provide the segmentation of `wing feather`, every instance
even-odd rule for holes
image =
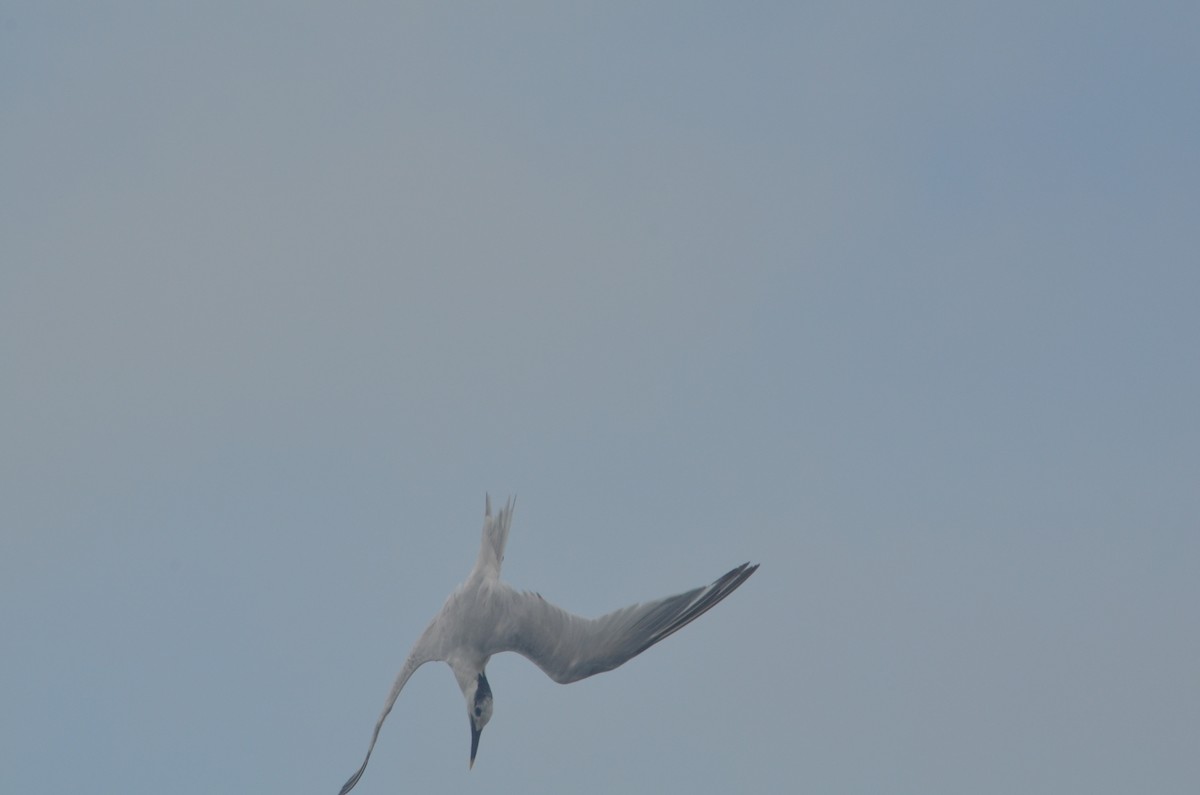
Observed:
[[[358,770],[349,778],[340,791],[339,795],[345,795],[353,789],[364,772],[379,736],[382,725],[392,709],[401,691],[412,674],[422,665],[433,660],[424,647],[424,636],[413,649],[395,680],[375,725],[371,741],[363,761]]]
[[[759,566],[746,563],[733,569],[711,584],[658,600],[627,606],[596,619],[588,619],[568,612],[548,602],[538,594],[513,592],[503,626],[498,628],[495,652],[514,651],[528,658],[557,683],[569,683],[615,668],[692,622],[730,594],[755,572]]]

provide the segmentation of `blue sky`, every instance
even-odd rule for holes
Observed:
[[[357,792],[710,792],[742,790],[878,793],[1195,792],[1199,735],[1200,319],[1197,9],[1163,3],[671,4],[7,4],[0,11],[0,373],[0,734],[3,792],[334,793],[359,762],[381,702],[412,641],[475,560],[485,492],[519,495],[505,578],[585,615],[706,583],[744,559],[763,563],[754,579],[708,616],[616,671],[563,688],[513,654],[488,666],[497,708],[471,772],[462,700],[445,666],[422,668],[402,695]]]

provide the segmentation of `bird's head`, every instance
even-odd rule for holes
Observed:
[[[473,767],[481,733],[491,718],[493,709],[493,698],[491,689],[484,673],[480,672],[477,676],[473,685],[464,692],[467,706],[471,732],[470,766]]]

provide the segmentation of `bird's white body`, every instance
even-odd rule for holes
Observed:
[[[344,795],[355,786],[366,767],[384,721],[409,677],[425,662],[444,661],[450,666],[466,699],[472,734],[471,760],[473,764],[480,734],[492,714],[492,694],[484,672],[491,655],[504,651],[516,651],[531,660],[556,682],[569,683],[616,667],[698,617],[742,584],[759,567],[744,563],[710,585],[670,597],[623,608],[596,619],[581,618],[551,604],[535,593],[517,591],[499,580],[514,505],[511,500],[493,518],[489,499],[485,504],[485,517],[479,557],[466,581],[454,590],[414,645],[391,690],[376,724],[364,762],[339,793]]]

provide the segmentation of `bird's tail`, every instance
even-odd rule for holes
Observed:
[[[503,508],[498,511],[497,515],[492,515],[490,496],[485,495],[485,515],[483,527],[480,554],[475,568],[481,568],[486,572],[498,577],[503,559],[516,499],[509,498]]]

